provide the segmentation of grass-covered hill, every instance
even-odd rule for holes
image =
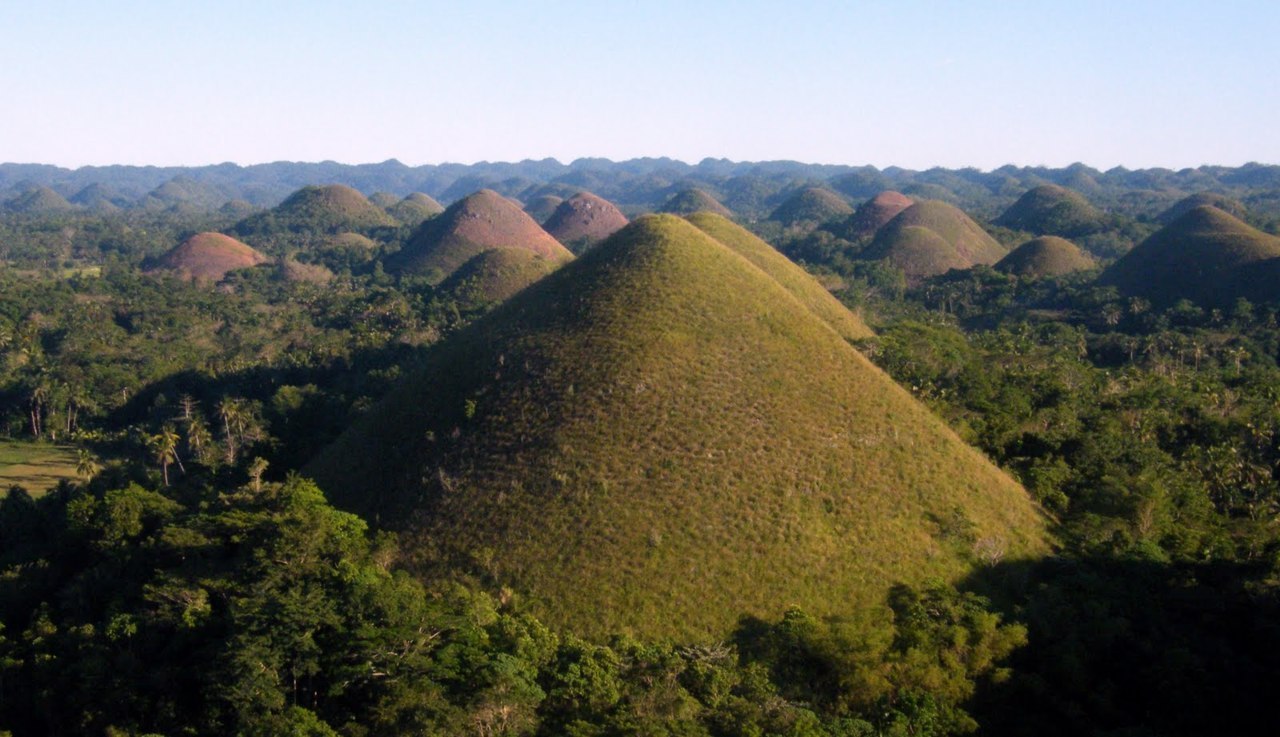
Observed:
[[[626,225],[629,220],[615,205],[589,192],[579,192],[560,203],[550,217],[544,221],[543,226],[547,232],[576,254],[599,243]]]
[[[724,217],[710,212],[702,212],[686,216],[687,220],[705,233],[736,252],[758,267],[791,293],[794,297],[846,339],[855,340],[870,337],[874,334],[861,318],[851,312],[807,272],[749,231]]]
[[[1117,286],[1123,294],[1143,297],[1156,306],[1168,306],[1182,299],[1209,305],[1229,305],[1238,297],[1274,296],[1274,283],[1262,295],[1256,294],[1266,283],[1250,272],[1272,259],[1280,258],[1280,238],[1265,233],[1212,206],[1200,206],[1189,211],[1142,242],[1109,267],[1100,277],[1100,284]]]
[[[387,212],[398,221],[412,227],[416,227],[426,220],[443,212],[445,208],[437,201],[428,195],[418,192],[413,192],[401,200],[387,207]]]
[[[1104,227],[1105,217],[1080,194],[1057,185],[1045,184],[1034,188],[1026,192],[997,218],[996,223],[1002,226],[1039,235],[1054,235],[1066,237],[1076,237],[1095,232]]]
[[[794,193],[773,210],[768,219],[781,224],[786,227],[813,226],[849,216],[855,211],[842,196],[824,187],[806,187]]]
[[[401,539],[416,570],[466,572],[490,587],[511,587],[548,623],[591,637],[624,630],[647,636],[723,637],[744,613],[774,617],[792,605],[821,615],[881,602],[891,583],[961,576],[975,566],[975,551],[998,549],[1014,559],[1044,550],[1042,522],[1027,493],[871,364],[834,330],[752,262],[678,217],[644,216],[432,350],[417,375],[406,380],[306,469],[341,504],[404,532]]]
[[[565,198],[554,194],[539,194],[529,199],[523,208],[526,213],[537,222],[544,223],[555,211]]]
[[[132,204],[129,200],[118,193],[110,186],[102,183],[94,183],[86,186],[74,194],[69,200],[71,204],[81,206],[94,213],[105,214],[113,213]]]
[[[949,204],[935,200],[922,200],[905,209],[879,230],[861,257],[868,260],[884,260],[902,271],[910,281],[946,273],[953,269],[963,269],[982,264],[994,264],[1006,255],[1005,249],[961,210]]]
[[[384,209],[389,208],[398,203],[402,199],[391,193],[383,191],[379,191],[368,195],[367,199],[373,204]]]
[[[158,258],[148,271],[171,272],[188,279],[205,282],[218,282],[230,271],[252,267],[268,261],[265,256],[246,244],[222,233],[206,232],[192,236],[170,251]]]
[[[8,212],[29,215],[41,215],[71,212],[77,210],[76,206],[68,201],[61,195],[48,187],[36,186],[28,189],[4,203],[3,210]]]
[[[443,280],[474,256],[492,248],[521,248],[553,260],[566,260],[572,258],[572,254],[528,216],[517,204],[492,190],[484,189],[455,202],[440,215],[424,223],[414,233],[403,249],[388,259],[387,266],[389,270],[422,274],[436,280]]]
[[[733,217],[732,212],[705,190],[698,188],[685,188],[670,196],[659,208],[659,212],[681,215],[685,215],[703,211],[711,212],[726,217]]]
[[[162,183],[142,198],[138,204],[142,207],[153,210],[174,210],[190,212],[210,212],[216,210],[233,197],[227,190],[212,184],[180,175]]]
[[[999,271],[1023,277],[1043,277],[1058,276],[1095,267],[1094,260],[1071,241],[1055,236],[1044,236],[1024,242],[995,264],[994,268]]]
[[[1188,196],[1179,201],[1160,214],[1158,220],[1163,224],[1169,224],[1188,212],[1198,207],[1205,206],[1211,206],[1242,220],[1247,216],[1247,209],[1244,204],[1237,200],[1222,194],[1207,192],[1200,192]]]
[[[323,186],[307,186],[295,192],[273,209],[249,217],[234,226],[234,233],[245,238],[259,237],[307,235],[314,236],[350,231],[366,233],[376,228],[397,226],[396,220],[381,208],[373,204],[361,192],[343,185],[332,184]]]
[[[444,299],[454,301],[467,309],[501,303],[566,263],[563,259],[548,258],[527,249],[511,248],[495,248],[483,252],[473,257],[452,273],[438,288],[437,294]]]
[[[915,203],[912,199],[896,191],[888,190],[879,193],[859,206],[844,222],[835,225],[832,229],[837,235],[851,241],[857,241],[874,236],[876,232],[904,210]]]

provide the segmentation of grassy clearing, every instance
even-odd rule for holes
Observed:
[[[21,486],[34,496],[42,494],[63,480],[76,480],[77,454],[73,447],[8,440],[2,440],[0,444],[0,489],[6,490],[15,485]]]

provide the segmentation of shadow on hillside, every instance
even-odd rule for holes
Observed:
[[[1213,564],[1173,565],[1141,560],[1056,558],[1037,563],[1006,563],[985,570],[966,583],[966,587],[989,596],[1007,620],[1020,622],[1028,628],[1029,644],[1012,657],[1013,676],[1003,683],[985,687],[972,707],[985,735],[1137,735],[1280,734],[1280,711],[1275,707],[1280,678],[1280,591],[1266,580],[1275,573],[1268,565]]]

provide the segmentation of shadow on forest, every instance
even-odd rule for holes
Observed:
[[[1128,735],[1280,734],[1280,714],[1274,705],[1280,683],[1280,593],[1270,580],[1275,570],[1268,564],[1169,564],[1145,560],[1098,557],[1005,563],[984,570],[962,586],[988,596],[1006,620],[1026,625],[1030,642],[1011,658],[1012,678],[983,688],[972,706],[984,734],[1070,736],[1094,734]]]

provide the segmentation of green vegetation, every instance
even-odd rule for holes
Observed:
[[[322,186],[309,186],[298,190],[273,209],[249,216],[230,229],[233,234],[272,254],[282,253],[301,248],[305,250],[325,236],[346,232],[352,232],[367,235],[399,227],[397,220],[352,188],[337,184]]]
[[[547,258],[526,249],[510,248],[494,248],[482,252],[465,263],[438,286],[438,297],[446,302],[456,303],[459,310],[475,312],[478,307],[489,307],[498,304],[560,267],[564,262]]]
[[[41,186],[32,188],[4,203],[4,208],[10,212],[15,213],[40,215],[73,211],[77,208],[56,192],[46,187]]]
[[[56,486],[63,481],[74,481],[82,477],[82,471],[87,467],[72,447],[47,443],[37,443],[22,441],[6,440],[0,442],[0,488],[9,489],[18,485],[33,495],[39,495]]]
[[[820,187],[807,187],[796,192],[788,198],[771,213],[769,219],[779,223],[786,227],[811,229],[829,221],[846,218],[853,214],[854,210],[840,195],[828,189]]]
[[[1019,246],[994,265],[996,270],[1022,277],[1032,277],[1060,276],[1078,271],[1087,270],[1095,267],[1094,260],[1071,242],[1055,236],[1044,236],[1029,241]]]
[[[1042,185],[1026,192],[995,221],[998,225],[1038,235],[1051,235],[1067,237],[1084,236],[1102,229],[1105,225],[1103,216],[1080,194],[1056,185]]]
[[[529,597],[530,609],[554,626],[597,638],[619,630],[646,636],[723,637],[743,613],[775,618],[786,601],[823,616],[881,600],[894,582],[962,577],[983,561],[1038,555],[1046,549],[1041,522],[1025,492],[953,435],[777,282],[741,256],[677,217],[653,216],[640,219],[597,248],[527,289],[429,353],[420,369],[306,469],[343,505],[402,530],[412,570],[463,572],[496,591],[504,586]]]
[[[884,260],[902,271],[910,281],[980,264],[993,264],[1006,254],[1005,249],[964,213],[949,204],[934,200],[924,200],[916,203],[902,211],[877,232],[874,240],[858,257],[869,260]]]
[[[1247,215],[1247,208],[1239,201],[1222,194],[1207,192],[1198,192],[1180,200],[1161,214],[1158,219],[1161,224],[1168,225],[1187,213],[1199,207],[1206,206],[1214,207],[1232,216],[1244,220]]]
[[[408,227],[415,228],[425,221],[442,213],[445,209],[439,202],[427,195],[419,192],[415,192],[386,208],[389,214]]]
[[[730,218],[734,215],[722,204],[706,191],[698,188],[688,188],[676,192],[659,208],[658,212],[680,215],[686,215],[704,211]]]
[[[541,194],[529,200],[523,209],[538,223],[545,223],[548,218],[554,213],[556,209],[564,200],[564,198],[553,194]]]

